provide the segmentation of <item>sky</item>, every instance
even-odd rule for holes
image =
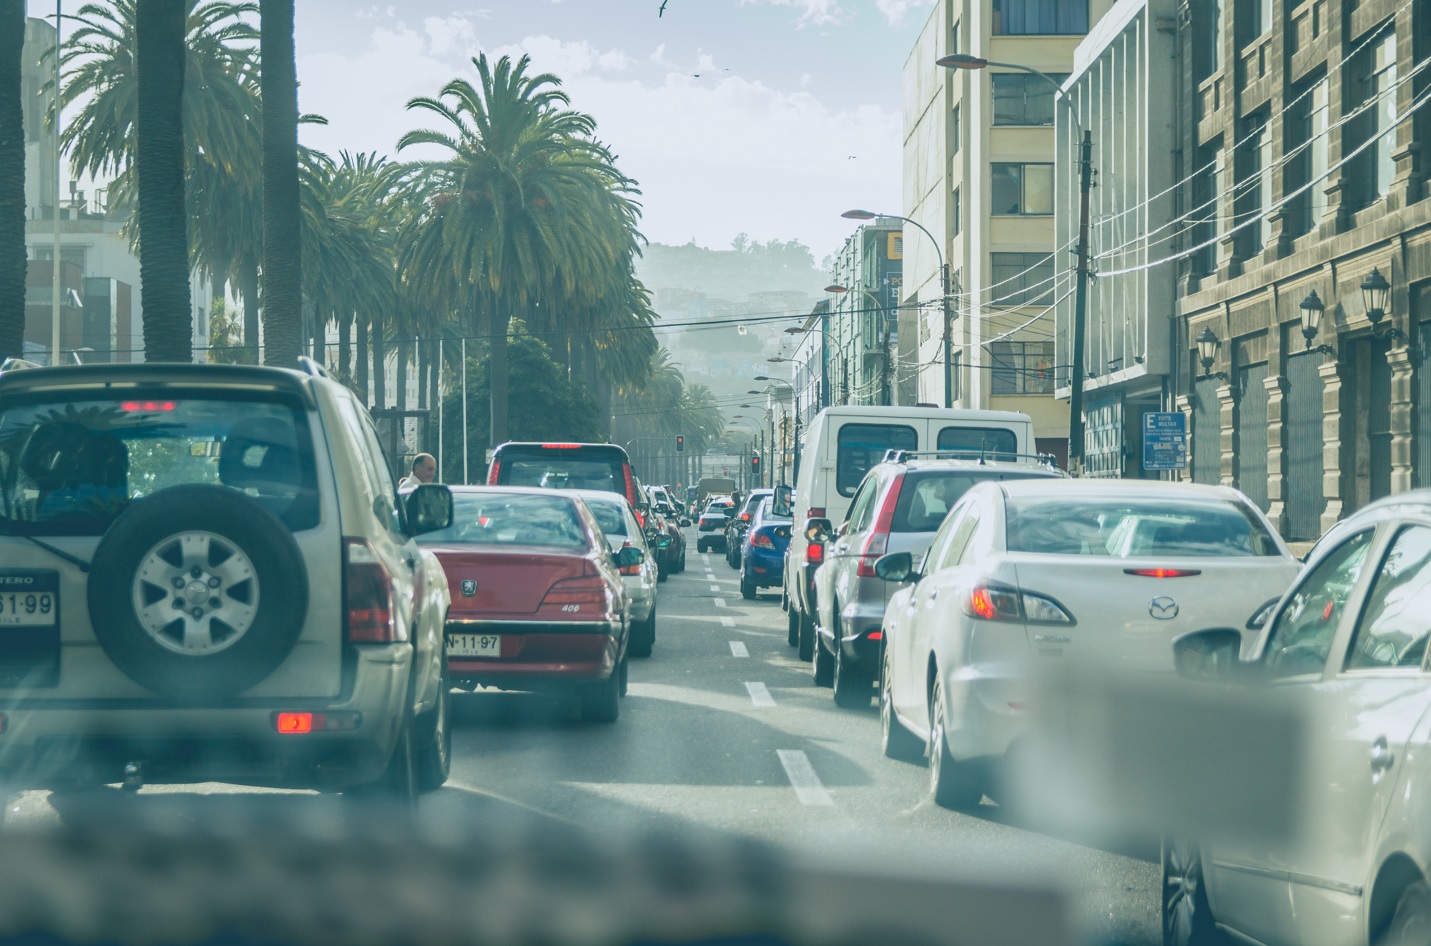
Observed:
[[[403,107],[415,95],[434,95],[453,77],[477,78],[471,57],[529,54],[534,69],[559,75],[573,107],[595,117],[599,136],[617,155],[620,169],[639,183],[644,213],[640,229],[649,241],[726,248],[738,233],[763,241],[799,239],[819,258],[836,251],[857,224],[838,215],[851,207],[898,213],[901,199],[902,67],[933,7],[933,0],[664,0],[618,0],[487,0],[486,5],[466,5],[466,0],[416,0],[376,5],[337,0],[297,0],[296,43],[301,110],[326,116],[328,125],[302,128],[303,143],[335,155],[342,150],[394,155],[398,138],[412,128],[437,127],[436,116]],[[421,156],[412,148],[399,157]]]

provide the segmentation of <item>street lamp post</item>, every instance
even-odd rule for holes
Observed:
[[[944,259],[940,242],[922,225],[908,217],[891,214],[883,214],[857,209],[842,212],[841,216],[848,219],[867,220],[883,217],[900,220],[914,226],[926,235],[933,243],[939,264],[941,307],[943,326],[944,392],[944,404],[946,408],[952,407],[951,312],[949,301],[949,271]]]
[[[1092,168],[1091,153],[1091,132],[1082,128],[1072,105],[1059,83],[1046,73],[1022,64],[990,60],[966,54],[955,53],[941,58],[935,62],[941,67],[974,71],[991,66],[1019,71],[1039,77],[1052,86],[1056,98],[1064,103],[1074,127],[1080,132],[1079,171],[1079,217],[1076,250],[1076,274],[1070,381],[1068,462],[1070,472],[1078,476],[1082,471],[1084,447],[1083,389],[1085,350],[1087,287],[1090,267],[1088,238]]]
[[[792,436],[793,444],[792,475],[798,478],[800,459],[801,418],[794,385],[781,379],[769,376],[760,375],[754,377],[754,380],[782,384],[790,389],[792,401],[793,429]],[[782,473],[783,471],[783,449],[782,451]]]
[[[875,293],[865,288],[857,288],[853,291],[860,292],[873,302],[881,330],[877,333],[880,340],[883,361],[881,369],[880,403],[886,406],[891,404],[890,386],[889,353],[889,326],[883,303]],[[852,290],[842,285],[834,284],[825,287],[826,292],[834,294],[846,293]]]

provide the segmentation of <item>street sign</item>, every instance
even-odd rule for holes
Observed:
[[[1143,468],[1147,471],[1185,470],[1187,466],[1187,446],[1186,415],[1180,412],[1148,412],[1143,415]]]

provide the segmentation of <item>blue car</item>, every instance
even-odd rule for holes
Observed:
[[[759,505],[751,520],[742,542],[740,561],[740,588],[743,599],[754,600],[760,588],[782,586],[784,553],[789,543],[793,522],[788,509],[779,510],[785,515],[777,514],[772,504],[774,498],[766,498]]]

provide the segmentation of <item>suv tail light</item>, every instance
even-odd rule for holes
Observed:
[[[488,485],[498,485],[501,465],[501,459],[498,457],[492,461],[488,479]]]
[[[752,547],[774,550],[775,547],[772,538],[767,534],[758,530],[752,537],[751,542]]]
[[[875,523],[873,531],[869,534],[861,551],[856,571],[858,577],[869,578],[877,577],[874,568],[875,561],[887,551],[889,536],[904,477],[900,475],[895,478],[885,498]]]
[[[394,610],[392,579],[390,574],[366,539],[349,537],[345,539],[344,598],[348,640],[352,642],[370,643],[390,643],[400,640]]]
[[[627,500],[631,503],[634,508],[638,503],[637,495],[632,470],[629,463],[622,463],[622,469]]]
[[[584,613],[592,615],[604,614],[611,610],[608,586],[599,576],[585,576],[577,578],[565,579],[553,584],[542,601],[539,611],[549,612]]]
[[[824,554],[825,550],[824,543],[820,542],[811,542],[806,546],[805,561],[807,565],[813,564],[816,565],[823,563],[825,558]]]
[[[1065,609],[1052,599],[1006,587],[981,583],[970,589],[964,603],[964,610],[969,616],[982,620],[998,622],[1018,622],[1071,625],[1075,623],[1072,617]]]

